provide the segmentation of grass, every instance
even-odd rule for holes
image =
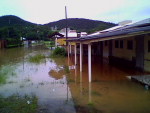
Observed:
[[[26,85],[22,84],[21,83],[20,88],[24,88],[25,86]]]
[[[15,44],[13,45],[7,45],[7,48],[11,48],[21,46],[23,46],[23,44]]]
[[[29,58],[29,62],[36,63],[37,63],[37,64],[42,62],[42,60],[46,57],[42,54],[38,54],[34,56],[30,56]]]
[[[0,96],[0,113],[36,113],[37,111],[38,106],[37,103],[38,99],[36,98],[38,97],[32,96],[31,97],[26,95],[27,96],[21,97],[17,95],[13,95],[7,98],[2,98],[2,96]]]
[[[56,44],[52,41],[44,41],[45,46],[48,47],[54,47],[55,45]]]
[[[0,84],[5,84],[6,82],[6,78],[8,77],[0,75]]]
[[[6,66],[6,67],[1,68],[0,71],[0,84],[5,84],[6,82],[6,81],[8,74],[13,70],[11,68]],[[8,70],[9,70],[9,71],[8,72]]]
[[[40,82],[39,85],[44,85],[44,82]]]
[[[30,77],[24,79],[25,82],[30,82],[32,80],[29,78]]]
[[[17,74],[14,72],[12,72],[12,76],[16,76]]]

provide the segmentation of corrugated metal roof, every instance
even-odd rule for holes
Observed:
[[[127,26],[123,27],[125,28],[121,28],[117,30],[110,31],[103,33],[94,35],[90,35],[86,36],[71,40],[67,40],[70,41],[82,41],[93,40],[102,38],[106,38],[110,37],[108,38],[115,36],[120,36],[130,34],[143,33],[141,34],[149,32],[150,34],[150,23],[142,25],[135,26],[137,25]]]

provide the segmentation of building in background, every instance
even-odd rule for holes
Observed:
[[[67,30],[68,34],[67,38],[70,39],[75,39],[79,37],[85,36],[88,34],[85,32],[78,32],[75,30],[71,30],[69,27]],[[59,37],[59,35],[56,39],[57,46],[66,46],[66,28],[61,29],[59,32],[59,33],[63,35],[63,37]],[[71,45],[74,45],[74,43],[71,43]]]

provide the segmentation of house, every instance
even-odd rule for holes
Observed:
[[[91,68],[92,70],[91,64],[91,60],[93,55],[97,55],[100,59],[102,58],[107,59],[110,64],[114,64],[131,68],[139,69],[143,71],[147,71],[150,72],[150,18],[138,22],[132,23],[118,24],[120,25],[105,30],[94,33],[89,35],[74,39],[69,39],[66,41],[70,42],[74,42],[75,44],[74,48],[75,60],[75,66],[77,63],[76,57],[77,51],[79,48],[80,59],[80,71],[82,71],[82,61],[83,55],[88,55],[88,63],[89,77],[89,81],[91,81]],[[78,47],[77,49],[77,45],[81,45]]]
[[[67,39],[74,39],[81,36],[85,36],[88,34],[85,32],[77,32],[76,30],[72,30],[69,28],[67,28]],[[66,28],[64,28],[60,30],[59,33],[63,35],[65,37],[59,37],[55,40],[57,40],[57,45],[60,46],[66,46]],[[74,43],[71,43],[71,45],[74,45]]]

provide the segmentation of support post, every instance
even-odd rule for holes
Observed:
[[[88,72],[89,78],[89,82],[91,82],[91,44],[88,44]]]
[[[82,51],[83,47],[82,49],[82,43],[80,43],[80,72],[82,72]]]
[[[71,55],[71,41],[69,45],[70,45],[69,48],[70,46],[70,51],[69,51]]]
[[[69,59],[69,44],[68,42],[67,49],[68,57]]]
[[[74,49],[74,53],[75,57],[74,55],[75,59],[75,67],[77,64],[77,51],[76,44],[75,42]]]
[[[57,36],[55,39],[55,48],[57,48]]]

